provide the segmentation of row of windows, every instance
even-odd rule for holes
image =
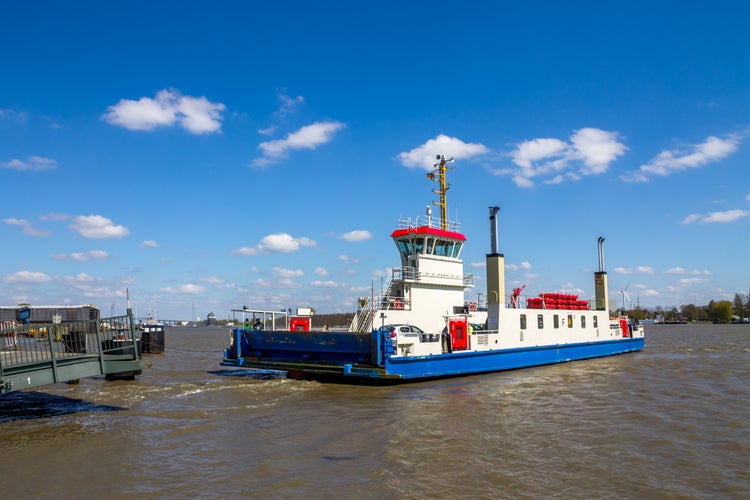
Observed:
[[[544,314],[537,314],[537,329],[544,329]],[[527,329],[527,314],[520,314],[520,325],[521,329]],[[554,313],[553,318],[553,328],[557,329],[560,328],[560,315]],[[568,329],[573,327],[573,315],[567,315],[566,321]],[[580,315],[580,324],[581,328],[586,328],[586,315]],[[593,315],[593,328],[598,328],[598,317]]]
[[[462,242],[457,242],[446,240],[437,239],[432,237],[423,238],[404,239],[399,239],[397,243],[400,250],[407,257],[412,254],[424,254],[458,258],[462,247]]]

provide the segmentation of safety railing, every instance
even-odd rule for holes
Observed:
[[[121,316],[56,324],[34,325],[4,325],[0,331],[0,378],[5,369],[71,358],[114,355],[127,355],[132,359],[140,358],[132,314]]]

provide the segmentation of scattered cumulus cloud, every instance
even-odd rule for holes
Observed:
[[[309,283],[313,287],[334,288],[340,286],[335,282],[330,280],[324,281],[318,280],[316,280]]]
[[[341,235],[339,238],[349,242],[358,242],[366,240],[373,238],[372,232],[365,230],[354,230],[347,233]]]
[[[305,237],[296,238],[286,233],[275,233],[263,237],[260,243],[253,247],[243,247],[233,250],[232,254],[255,256],[260,254],[279,253],[289,253],[297,251],[303,246],[314,247],[318,245],[315,241]]]
[[[148,131],[161,127],[179,126],[193,134],[206,134],[220,131],[222,117],[222,113],[226,108],[224,104],[211,102],[205,97],[182,96],[179,91],[172,89],[158,91],[154,98],[143,97],[136,101],[122,98],[118,103],[107,108],[107,112],[102,117],[106,122],[132,130]]]
[[[292,269],[288,269],[277,267],[275,267],[274,270],[275,275],[279,277],[286,278],[300,277],[304,275],[303,271],[299,269],[294,270]]]
[[[614,268],[614,272],[618,274],[628,275],[635,274],[649,274],[647,275],[655,274],[655,268],[648,266],[638,266],[634,269],[632,268],[618,267]]]
[[[169,294],[200,294],[204,292],[204,287],[190,283],[176,288],[169,287],[160,289],[161,291]]]
[[[80,261],[101,260],[109,258],[109,253],[103,250],[94,250],[86,252],[75,252],[68,254],[56,254],[52,256],[53,259],[59,261]]]
[[[516,264],[508,263],[505,264],[505,269],[508,270],[514,271],[519,270],[531,270],[532,268],[531,264],[529,262],[525,261],[520,264]]]
[[[337,256],[337,259],[348,265],[355,265],[359,264],[359,260],[350,256],[345,254],[340,254],[342,255]]]
[[[421,168],[427,171],[431,171],[434,167],[437,155],[442,155],[448,158],[452,157],[455,160],[468,159],[480,155],[486,154],[490,152],[489,148],[482,144],[478,143],[466,143],[457,138],[441,134],[429,140],[425,143],[409,151],[403,152],[397,155],[397,160],[404,166],[412,168]]]
[[[26,235],[37,236],[49,236],[52,234],[48,231],[42,230],[35,227],[26,219],[7,218],[2,220],[6,224],[19,227],[22,229],[22,233]]]
[[[116,225],[108,218],[98,215],[91,215],[87,216],[78,216],[74,218],[73,223],[68,226],[86,238],[103,239],[108,239],[121,238],[126,236],[131,232],[127,228],[121,225]]]
[[[674,267],[664,271],[664,274],[675,275],[687,274],[687,270],[681,267]]]
[[[40,220],[47,221],[63,221],[70,220],[71,216],[61,213],[51,212],[39,217]]]
[[[326,122],[318,122],[304,126],[295,132],[288,134],[285,139],[281,139],[262,142],[258,147],[262,153],[262,157],[253,160],[252,165],[258,167],[263,167],[279,161],[288,157],[290,151],[305,149],[314,149],[331,141],[335,133],[345,127],[345,124],[337,121],[328,121]]]
[[[159,247],[159,243],[154,240],[144,240],[140,245],[141,248],[155,248]]]
[[[23,270],[4,276],[3,281],[7,283],[20,284],[29,284],[48,283],[53,281],[53,278],[45,273]]]
[[[681,224],[704,223],[729,223],[750,215],[750,211],[741,209],[735,209],[719,212],[711,212],[707,214],[693,214],[689,215],[682,220]]]
[[[327,276],[328,275],[328,271],[325,268],[321,267],[317,267],[314,271],[316,275],[323,277]]]
[[[692,168],[698,168],[710,163],[716,162],[729,156],[737,151],[741,137],[737,134],[731,134],[722,138],[710,135],[704,142],[675,149],[662,151],[647,163],[640,166],[639,170],[620,177],[627,182],[648,182],[652,176],[667,176],[673,173]]]
[[[3,168],[22,171],[39,171],[57,169],[57,163],[55,160],[38,156],[31,156],[25,160],[13,159],[9,161],[0,163]]]
[[[538,138],[519,143],[509,155],[516,168],[498,170],[494,173],[501,175],[511,175],[514,183],[519,187],[526,188],[533,187],[538,179],[547,184],[559,184],[565,181],[576,181],[587,175],[597,175],[607,172],[611,164],[628,149],[620,140],[620,135],[616,132],[587,127],[575,131],[567,141],[555,138]]]
[[[0,119],[5,120],[14,121],[20,123],[24,123],[28,120],[28,115],[26,112],[13,110],[14,109],[4,109],[0,108]]]

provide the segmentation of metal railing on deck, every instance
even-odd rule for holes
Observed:
[[[132,314],[115,317],[55,324],[35,325],[4,325],[0,331],[0,379],[4,370],[16,367],[73,358],[113,355],[130,355],[132,359],[137,359],[139,355]]]

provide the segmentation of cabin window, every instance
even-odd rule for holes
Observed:
[[[553,317],[553,325],[555,329],[558,329],[560,325],[559,319],[559,315],[557,314],[556,313]]]
[[[437,240],[436,242],[435,251],[435,255],[441,256],[445,256],[446,248],[446,242],[442,240]]]
[[[462,243],[458,242],[454,245],[453,256],[455,258],[458,258],[462,247]]]
[[[453,242],[447,242],[446,250],[446,254],[445,255],[449,257],[452,256],[453,249],[454,245]]]
[[[596,328],[598,327],[598,318],[599,317],[595,316],[593,318],[593,327]]]
[[[573,319],[572,315],[568,315],[567,318],[568,329],[573,327]]]
[[[400,250],[404,255],[408,257],[411,253],[411,248],[412,248],[411,244],[409,240],[398,240],[398,246]]]
[[[521,314],[520,317],[520,328],[522,329],[526,329],[527,327],[527,321],[526,314]]]
[[[538,324],[538,329],[543,329],[544,327],[544,318],[542,314],[538,314],[537,318]]]
[[[582,315],[581,318],[581,327],[584,328],[586,327],[586,317]]]
[[[415,252],[420,254],[423,252],[424,244],[424,240],[423,238],[419,238],[414,240]]]

